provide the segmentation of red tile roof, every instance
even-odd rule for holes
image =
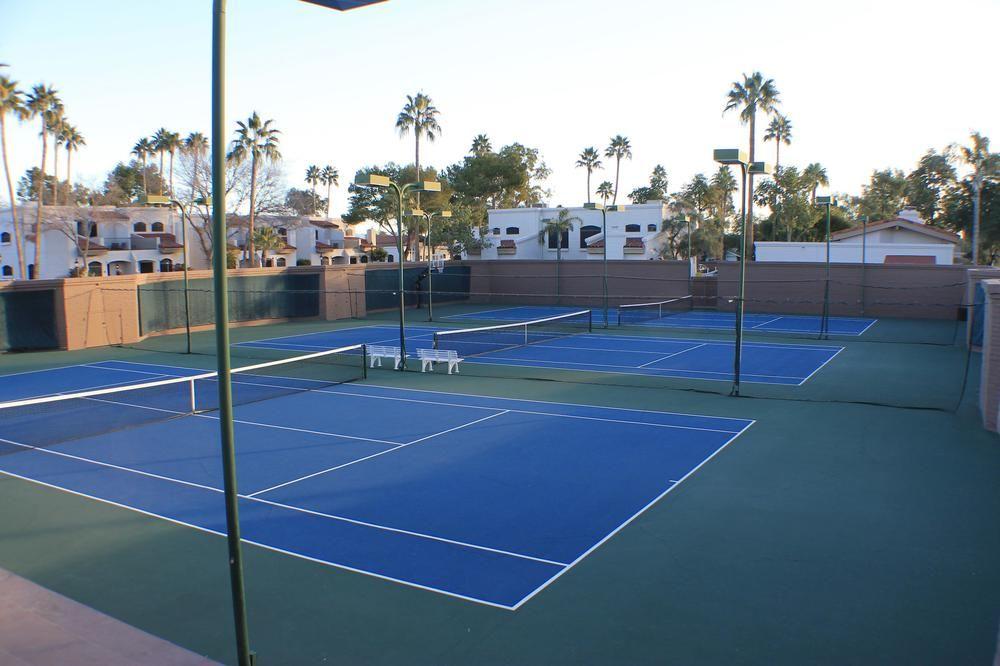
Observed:
[[[338,229],[341,227],[339,225],[330,221],[326,220],[310,220],[310,224],[317,227],[324,228],[329,228]]]
[[[504,248],[516,248],[515,240],[510,239],[505,239],[500,241],[499,247]]]
[[[885,255],[884,264],[893,264],[898,265],[902,264],[917,265],[936,265],[936,257],[932,255]]]
[[[98,243],[91,238],[88,244],[88,239],[78,235],[77,240],[78,249],[82,252],[84,251],[91,252],[104,252],[108,251],[108,248]]]
[[[627,238],[625,244],[625,248],[644,248],[644,240],[641,238]]]
[[[936,227],[914,222],[901,217],[896,217],[891,219],[873,222],[867,225],[867,234],[888,229],[904,229],[956,244],[960,242],[960,237],[955,233]],[[830,238],[834,241],[861,236],[865,231],[865,226],[856,226],[846,229],[831,233]]]

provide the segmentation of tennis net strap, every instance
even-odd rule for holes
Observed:
[[[435,332],[434,337],[434,345],[436,349],[453,350],[463,357],[475,356],[538,343],[591,331],[592,327],[592,315],[590,309],[547,318],[509,324]]]
[[[20,450],[24,447],[42,447],[192,415],[212,412],[218,409],[218,375],[215,371],[185,376],[173,377],[131,385],[89,390],[0,403],[0,454]],[[231,380],[234,405],[243,405],[365,378],[365,345],[354,345],[300,356],[269,361],[234,369]]]
[[[660,319],[677,314],[691,311],[693,307],[693,296],[689,295],[681,297],[652,302],[622,305],[618,306],[618,326]]]

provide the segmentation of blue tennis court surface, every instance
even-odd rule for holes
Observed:
[[[244,540],[272,550],[489,605],[516,609],[644,512],[754,423],[748,420],[461,395],[345,383],[237,407],[235,412],[241,519]],[[41,409],[38,413],[7,413],[0,428],[0,472],[217,534],[225,531],[217,418],[213,413],[164,415],[169,420],[44,445],[46,420],[59,417]],[[116,361],[0,377],[0,388],[7,399],[54,394],[71,385],[78,389],[199,374],[190,369]],[[136,402],[119,393],[100,397],[126,410],[163,408]],[[289,378],[289,386],[300,387],[304,379]],[[253,377],[235,376],[233,381],[255,381]]]
[[[733,330],[735,323],[735,314],[710,310],[689,310],[669,313],[661,318],[636,322],[628,325],[647,327],[690,328],[694,329]],[[749,313],[744,316],[745,330],[780,333],[813,333],[819,335],[822,321],[820,316]],[[444,318],[454,320],[511,321],[525,321],[561,315],[579,310],[571,307],[513,306],[453,315]],[[868,318],[841,317],[829,317],[828,333],[832,335],[851,336],[861,336],[878,321]],[[603,310],[596,308],[592,310],[594,326],[603,325]],[[613,307],[609,311],[610,326],[617,325],[617,310]]]
[[[727,341],[696,340],[581,333],[519,347],[496,349],[499,345],[487,339],[480,343],[463,340],[461,355],[467,355],[470,349],[479,355],[468,357],[465,362],[472,363],[705,380],[732,381],[734,345]],[[824,345],[762,343],[744,343],[741,375],[744,382],[800,386],[844,349],[838,346]],[[362,343],[398,346],[398,327],[374,325],[240,343],[242,346],[281,349],[305,353]],[[407,327],[408,353],[414,354],[416,349],[433,347],[434,327]]]

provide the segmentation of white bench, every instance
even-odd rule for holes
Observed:
[[[465,359],[459,358],[455,350],[423,349],[417,349],[417,356],[421,363],[421,372],[426,372],[429,368],[432,372],[434,363],[447,363],[448,375],[452,374],[453,370],[458,375],[458,364]]]
[[[367,355],[369,355],[371,368],[382,367],[382,359],[392,359],[394,364],[392,369],[398,369],[401,364],[401,351],[399,347],[372,345],[367,346]]]

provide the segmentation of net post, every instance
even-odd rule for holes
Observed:
[[[362,354],[361,352],[362,362],[362,379],[368,379],[368,353],[366,344],[362,344],[361,346]]]
[[[588,332],[593,332],[593,310],[589,308],[587,312],[588,324]],[[605,312],[605,324],[606,322],[606,310]]]
[[[193,414],[197,413],[196,394],[195,383],[195,379],[192,378],[189,383],[190,412]]]

